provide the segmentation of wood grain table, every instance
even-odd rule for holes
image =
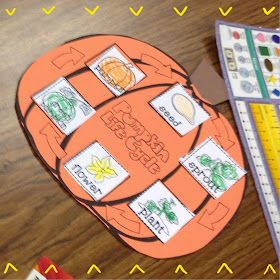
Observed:
[[[249,171],[244,198],[235,216],[221,233],[206,247],[190,255],[169,260],[157,260],[142,255],[126,247],[114,238],[93,215],[75,202],[48,173],[41,163],[33,154],[21,129],[14,109],[15,95],[18,81],[25,68],[40,55],[60,44],[74,38],[91,34],[118,34],[131,36],[156,46],[166,52],[180,63],[191,73],[203,58],[207,58],[220,74],[220,69],[215,42],[214,25],[216,19],[220,19],[271,28],[278,28],[279,14],[278,0],[254,0],[218,1],[195,0],[183,1],[139,0],[60,1],[44,0],[9,0],[0,2],[0,37],[1,43],[0,62],[0,278],[24,278],[40,256],[45,255],[51,258],[76,278],[132,278],[161,279],[192,278],[201,279],[224,278],[239,279],[278,278],[277,274],[262,275],[269,262],[278,270],[278,263],[276,255],[252,178]],[[224,114],[236,129],[228,101],[218,106],[218,110]],[[220,275],[215,272],[224,261],[233,269],[234,274],[228,274],[225,269]],[[103,270],[101,274],[94,273],[90,276],[85,273],[93,262]],[[7,261],[13,263],[20,271],[2,274]],[[129,271],[137,262],[147,273],[128,275]],[[189,275],[173,274],[178,264],[183,264]],[[175,5],[180,11],[188,4],[188,9],[184,16],[180,17],[172,10]],[[226,10],[230,6],[234,7],[227,17],[223,18],[218,9],[220,6]],[[136,10],[141,6],[145,7],[138,17],[133,16],[129,9],[130,5]],[[101,6],[94,16],[90,16],[83,7],[92,9],[97,5]],[[276,9],[269,17],[263,13],[262,7],[269,9],[276,5]],[[40,8],[47,8],[56,7],[50,15],[45,15]],[[9,17],[4,10],[16,7],[16,12]]]

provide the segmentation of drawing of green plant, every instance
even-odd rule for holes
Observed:
[[[227,189],[226,185],[225,180],[235,180],[238,178],[238,174],[237,174],[235,165],[228,162],[227,161],[223,162],[219,159],[217,159],[213,160],[209,155],[205,154],[204,154],[198,157],[198,159],[199,163],[203,166],[209,168],[210,172],[210,178],[212,182],[217,188],[217,189],[221,191],[225,191]]]
[[[90,110],[89,106],[87,104],[76,98],[74,93],[69,87],[60,88],[60,92],[52,92],[43,98],[43,104],[42,104],[46,111],[50,114],[52,118],[58,122],[64,123],[69,122],[75,118],[76,114],[76,108],[79,103],[79,108],[83,111],[84,115],[88,114]]]
[[[71,120],[75,117],[75,110],[76,100],[74,99],[66,98],[65,96],[58,92],[53,92],[46,96],[44,100],[44,104],[43,104],[47,112],[57,121],[65,122],[69,122]]]
[[[174,224],[178,224],[178,219],[175,213],[170,210],[172,210],[172,206],[174,206],[176,205],[172,198],[171,200],[170,198],[170,202],[165,198],[159,200],[158,205],[157,204],[154,200],[149,200],[145,203],[145,207],[151,212],[156,214],[160,217],[163,213],[169,222]]]

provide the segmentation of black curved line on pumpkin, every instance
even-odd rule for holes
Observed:
[[[119,230],[113,226],[98,213],[92,206],[85,203],[95,214],[108,228],[112,233],[115,237],[116,232],[118,234],[120,234],[131,239],[138,240],[138,241],[151,242],[156,241],[159,239],[155,236],[147,237],[138,237],[132,236],[123,232]],[[83,201],[80,202],[84,203]],[[139,220],[140,222],[140,219]]]
[[[85,66],[81,68],[77,70],[76,70],[65,76],[66,79],[69,79],[82,74],[86,72],[92,72],[88,66]]]
[[[27,128],[21,123],[20,122],[20,126],[24,134],[28,141],[28,143],[31,147],[31,150],[35,157],[39,158],[41,160],[41,164],[47,169],[47,171],[55,174],[58,175],[58,174],[57,170],[50,166],[41,155],[37,147],[31,134]]]
[[[177,64],[177,65],[181,67],[182,70],[186,73],[188,73],[184,67],[176,61],[175,62],[174,58],[157,47],[151,44],[141,40],[133,38],[133,37],[128,36],[124,35],[106,34],[94,34],[92,35],[87,35],[67,41],[60,45],[60,46],[81,40],[87,39],[93,37],[107,36],[120,37],[131,39],[148,45],[157,50],[165,55],[171,60]],[[117,44],[116,42],[115,44]]]
[[[188,152],[193,150],[195,147],[197,143],[198,139],[200,135],[203,124],[203,123],[198,126],[198,130],[195,138],[194,141],[193,141],[191,146]]]
[[[116,205],[125,202],[130,201],[133,199],[138,197],[142,192],[136,194],[129,197],[118,199],[120,200],[106,201],[98,201],[82,199],[84,203],[88,203],[92,206],[114,205]],[[196,135],[190,148],[187,152],[187,153],[192,150],[195,146],[198,140],[203,123],[198,126],[198,129]],[[162,179],[163,183],[164,182],[178,171],[182,165],[180,163],[179,165]],[[66,138],[62,141],[61,146],[64,150],[71,138],[77,130],[76,130]],[[58,157],[56,160],[56,169],[58,173],[57,173],[62,182],[62,178],[60,176],[59,168],[60,162],[61,161]],[[132,90],[129,92],[140,90],[144,88],[154,87],[154,85],[150,85],[152,86],[149,86]],[[103,102],[103,103],[107,101],[107,100]],[[115,98],[114,96],[113,99]]]
[[[122,242],[123,244],[132,249],[135,250],[135,249],[123,240],[120,236],[121,235],[130,239],[137,240],[135,241],[148,242],[153,242],[160,241],[156,236],[148,237],[137,237],[131,236],[119,231],[116,228],[117,235],[114,231],[113,233],[114,237],[118,240]]]
[[[24,129],[23,130],[24,132],[30,142],[31,145],[34,149],[42,161],[47,167],[50,171],[58,175],[62,182],[62,179],[59,170],[59,165],[61,160],[58,158],[56,158],[56,169],[52,168],[43,158],[40,153],[34,141],[32,136],[26,127],[26,133]],[[124,198],[118,200],[110,201],[102,201],[98,202],[94,201],[83,200],[84,203],[90,203],[90,205],[100,206],[107,205],[114,205],[122,203],[128,201],[130,201],[140,195],[143,192],[140,192],[140,193]],[[157,85],[152,85],[140,88],[137,88],[129,91],[124,94],[127,94],[140,90],[150,88],[164,86],[169,86],[173,84],[159,84]],[[76,131],[71,134],[72,135],[65,136],[61,144],[61,148],[64,149]],[[182,165],[178,165],[175,169],[165,176],[162,180],[164,183],[169,178],[175,174],[181,166]],[[25,125],[25,123],[30,112],[36,103],[33,101],[31,105],[29,107],[27,111],[23,120]],[[199,126],[198,131],[195,138],[189,151],[192,150],[196,143],[199,136],[202,124],[200,125]],[[111,101],[111,99],[115,99],[117,97],[112,97],[114,98],[109,99],[98,105],[95,109],[99,109],[99,107],[103,106]],[[66,190],[73,194],[66,186]],[[77,198],[79,197],[74,196]]]
[[[204,200],[202,202],[193,212],[194,214],[198,214],[206,205],[208,202],[212,197],[209,193],[208,193]]]
[[[36,104],[33,100],[32,102],[29,106],[23,118],[24,125],[26,126],[26,123],[28,116],[33,108]]]
[[[175,69],[174,70],[171,66],[171,71],[176,74],[180,76],[186,80],[186,84],[189,85],[191,84],[189,76]],[[140,59],[131,58],[132,61],[136,64],[148,65],[152,67],[154,67],[154,66],[145,62],[144,62]],[[178,65],[177,61],[176,64]]]
[[[114,96],[108,99],[97,105],[94,109],[97,110],[99,109],[108,103],[115,99],[117,99],[127,95],[131,93],[136,92],[140,90],[143,90],[151,88],[160,87],[168,86],[172,86],[174,84],[165,83],[167,84],[158,84],[146,86],[137,88],[127,91],[121,95],[119,96]]]
[[[199,104],[203,107],[202,103],[210,107],[215,113],[218,118],[219,116],[219,112],[216,107],[216,106],[212,104],[200,99],[195,93],[193,89],[192,84],[190,85],[192,92],[192,97],[197,100],[198,100]]]
[[[163,182],[165,182],[170,178],[176,173],[177,173],[177,171],[183,166],[180,164],[178,165],[170,172],[162,179],[160,180]]]

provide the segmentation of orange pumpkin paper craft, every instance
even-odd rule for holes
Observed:
[[[188,155],[210,136],[239,166],[244,167],[244,161],[240,143],[236,134],[227,119],[202,97],[198,90],[191,84],[187,71],[173,59],[155,47],[135,39],[122,36],[108,35],[94,35],[73,40],[58,47],[36,60],[25,72],[19,83],[16,101],[16,108],[20,123],[34,151],[64,188],[81,204],[94,214],[118,240],[137,251],[148,256],[161,259],[186,255],[201,249],[217,236],[229,222],[239,207],[245,188],[245,175],[218,198],[213,198],[207,190],[192,175],[179,160]],[[129,206],[135,201],[135,206],[144,205],[142,195],[159,180],[164,185],[161,189],[169,190],[167,203],[159,192],[162,201],[153,198],[153,215],[160,215],[160,219],[164,219],[169,227],[176,227],[174,212],[181,222],[181,213],[186,214],[186,210],[177,212],[176,207],[182,205],[194,214],[193,218],[164,244],[144,222]],[[103,176],[115,173],[110,170],[105,175],[106,155],[110,157],[110,162],[117,174],[130,174],[117,186],[110,181],[120,177],[112,176],[106,180],[101,189],[108,187],[115,188],[98,201],[89,193],[86,187],[88,180],[78,181],[66,167],[72,163],[79,164],[78,159],[88,156],[84,166],[92,166],[93,155],[98,156],[102,166],[96,172]],[[68,125],[68,134],[42,109],[42,96],[56,91],[60,92],[66,86],[76,93],[72,96],[64,95],[81,115]],[[182,136],[170,123],[184,119],[191,124],[195,118],[210,115],[204,122]],[[122,88],[129,88],[135,80],[135,85],[125,92],[113,93],[114,88],[106,82],[101,74],[102,71]],[[151,103],[155,105],[169,95],[169,101],[162,104],[167,116],[155,110]],[[88,108],[92,108],[90,117],[84,115],[80,104],[87,104]],[[75,64],[69,61],[69,53],[79,55],[80,61]],[[178,201],[175,207],[170,199],[170,192]],[[103,183],[96,182],[94,177],[88,187]],[[103,155],[91,152],[95,149],[103,150]],[[166,215],[173,215],[172,223],[165,219]],[[211,150],[209,154],[213,160],[217,159]],[[194,108],[187,102],[186,97],[193,102]],[[221,170],[221,165],[217,162],[216,169]],[[92,176],[85,168],[86,175]],[[183,89],[183,97],[178,96]],[[171,100],[170,91],[175,97]],[[60,102],[61,109],[65,102]],[[195,156],[191,158],[197,160]]]
[[[108,57],[104,59],[98,65],[99,69],[98,69],[103,77],[111,86],[120,91],[123,90],[125,91],[134,86],[136,82],[135,76],[133,72],[132,72],[130,68],[133,67],[130,63],[126,64],[124,62],[117,58],[113,57]]]

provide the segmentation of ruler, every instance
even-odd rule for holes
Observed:
[[[241,100],[235,101],[235,103],[240,121],[246,140],[247,148],[250,153],[253,172],[258,181],[257,188],[258,193],[273,239],[277,251],[279,254],[280,242],[280,226],[279,203],[279,188],[276,187],[279,186],[280,167],[279,163],[280,159],[280,126],[276,110],[273,104],[248,103]]]
[[[280,198],[280,125],[277,114],[276,110],[273,104],[248,103],[254,120],[257,133],[261,142],[267,164],[268,165],[273,182],[273,183]]]

